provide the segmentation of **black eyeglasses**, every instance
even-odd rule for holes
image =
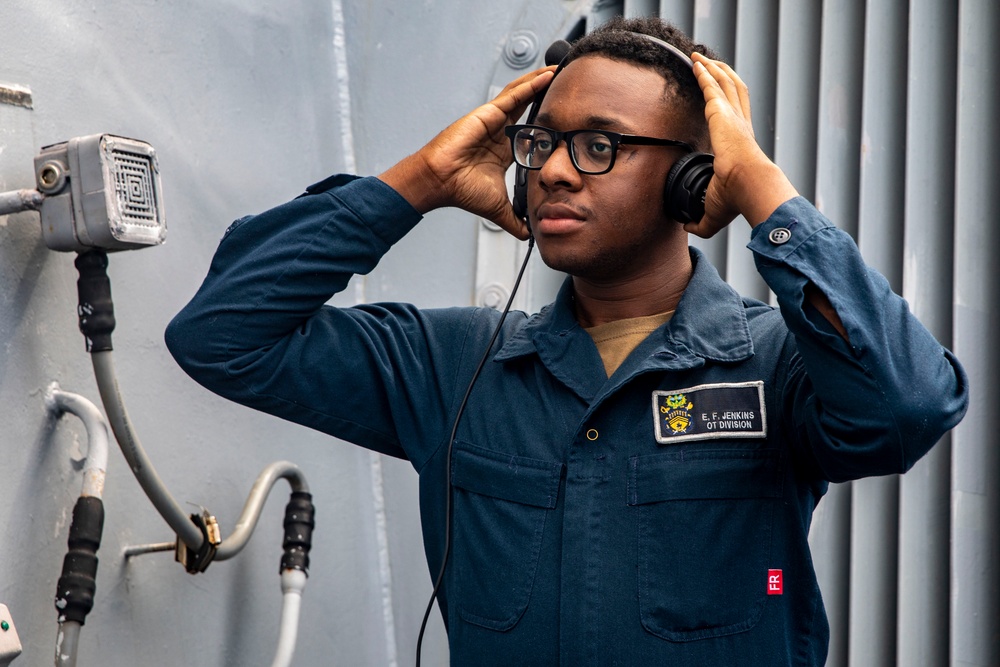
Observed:
[[[579,172],[590,175],[607,173],[614,166],[618,145],[649,145],[682,147],[688,152],[693,152],[694,148],[685,142],[644,136],[623,134],[604,130],[575,130],[562,132],[535,125],[522,124],[506,126],[505,133],[510,139],[515,162],[520,166],[532,170],[540,169],[556,149],[560,141],[566,142],[572,163]]]

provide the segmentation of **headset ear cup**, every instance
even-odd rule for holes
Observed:
[[[664,202],[667,216],[681,223],[696,222],[703,218],[705,197],[709,182],[714,174],[714,156],[706,153],[693,152],[683,156],[676,161],[668,174],[664,192]]]

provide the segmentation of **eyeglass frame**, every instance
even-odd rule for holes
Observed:
[[[673,146],[684,148],[690,153],[695,151],[694,147],[688,143],[676,140],[620,133],[608,130],[598,129],[582,129],[566,131],[558,131],[544,126],[532,124],[513,124],[505,127],[504,131],[506,136],[510,139],[512,154],[515,163],[520,167],[530,170],[540,170],[556,150],[560,142],[565,142],[569,156],[574,167],[580,174],[599,175],[610,172],[615,164],[619,145],[640,145]],[[611,147],[611,156],[608,167],[600,171],[589,171],[582,169],[578,163],[573,146],[572,140],[576,135],[589,132],[602,135],[609,140]],[[537,166],[525,165],[518,161],[515,140],[517,133],[526,129],[540,130],[549,133],[552,137],[554,144],[552,151],[542,164]]]

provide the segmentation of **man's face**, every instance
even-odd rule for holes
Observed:
[[[621,280],[655,270],[668,254],[668,247],[684,234],[682,227],[664,215],[663,189],[669,169],[682,154],[681,149],[670,147],[620,145],[615,163],[609,173],[597,175],[580,174],[573,165],[566,146],[561,143],[540,169],[528,172],[528,209],[532,230],[545,263],[553,268],[579,277],[597,280]],[[556,130],[599,129],[678,140],[681,123],[665,101],[666,82],[660,74],[650,69],[594,55],[582,57],[566,66],[553,81],[544,99],[535,123]]]

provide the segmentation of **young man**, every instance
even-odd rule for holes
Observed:
[[[753,140],[747,88],[730,68],[657,19],[612,22],[576,43],[556,77],[550,67],[525,75],[378,178],[332,177],[291,202],[234,224],[223,239],[203,287],[166,332],[171,352],[195,379],[224,396],[383,453],[409,459],[419,473],[425,547],[430,571],[437,574],[445,552],[446,494],[453,494],[450,560],[439,599],[448,629],[452,662],[459,665],[823,665],[829,632],[806,540],[812,511],[830,482],[905,471],[963,416],[967,401],[966,378],[957,361],[917,322],[879,274],[865,266],[854,243],[803,200]],[[536,315],[512,314],[504,324],[452,437],[457,411],[500,315],[489,309],[461,308],[425,311],[399,303],[336,309],[323,305],[357,273],[365,273],[430,209],[453,205],[493,220],[520,239],[530,228],[513,213],[504,182],[513,144],[527,172],[527,218],[544,261],[570,275],[555,302]],[[754,227],[749,247],[781,310],[738,296],[687,241],[687,232],[711,237],[739,213]],[[716,155],[702,219],[681,226],[665,212],[664,185],[672,165],[689,151],[679,142]],[[504,132],[547,87],[533,125],[508,140]],[[665,47],[632,32],[651,34],[693,54],[693,68]]]

